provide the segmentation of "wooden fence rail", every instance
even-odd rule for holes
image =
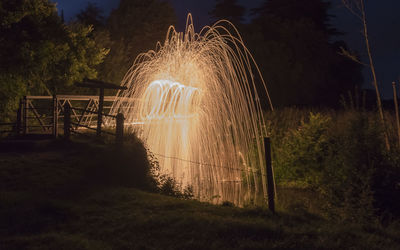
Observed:
[[[98,114],[99,110],[99,96],[86,96],[64,95],[57,95],[53,96],[26,96],[21,100],[20,108],[21,118],[17,124],[20,124],[22,134],[25,135],[31,133],[39,133],[50,134],[54,137],[57,137],[59,132],[57,129],[63,125],[58,122],[64,118],[64,105],[69,104],[71,108],[75,105],[82,106],[84,111],[80,114],[75,110],[71,110],[71,121],[81,125],[85,125],[91,127],[96,120],[96,116],[94,113]],[[114,96],[104,96],[104,102],[113,102],[115,98]],[[40,131],[36,130],[40,127]],[[108,114],[104,112],[106,116]]]
[[[112,96],[104,96],[100,103],[99,96],[67,95],[56,95],[52,96],[24,96],[20,101],[18,109],[16,113],[16,122],[12,123],[0,123],[0,134],[6,133],[19,135],[38,134],[45,134],[57,138],[60,130],[65,123],[71,124],[67,128],[63,127],[64,136],[71,137],[71,131],[75,133],[79,129],[87,129],[96,130],[96,134],[99,136],[103,133],[115,136],[117,144],[122,144],[123,132],[123,115],[112,115],[109,113],[113,102],[118,97]],[[102,128],[104,126],[103,117],[107,117],[111,121],[115,120],[115,132],[104,131]],[[133,101],[125,97],[123,101]]]
[[[74,110],[79,110],[86,111],[78,108],[73,108],[67,103],[64,107],[64,138],[67,140],[71,139],[70,138],[72,128],[73,129],[72,125],[75,125],[77,127],[84,127],[88,129],[95,130],[98,134],[99,128],[101,132],[101,124],[102,123],[97,123],[100,124],[100,129],[99,127],[95,128],[90,127],[82,124],[71,122],[71,111]],[[115,143],[118,145],[123,145],[123,141],[124,121],[124,117],[122,113],[118,113],[116,116],[110,115],[106,115],[109,117],[116,119],[116,122],[115,133],[108,132],[106,131],[102,131],[104,133],[115,136]]]

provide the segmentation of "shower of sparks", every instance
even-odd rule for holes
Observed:
[[[164,44],[157,43],[156,49],[139,55],[123,79],[122,86],[126,86],[127,90],[119,92],[118,97],[112,107],[112,113],[123,112],[128,126],[143,140],[148,148],[158,158],[161,173],[169,175],[184,186],[191,185],[197,198],[204,200],[212,200],[218,202],[229,200],[239,205],[261,193],[265,194],[265,176],[263,150],[263,138],[266,134],[264,120],[255,82],[255,74],[264,87],[263,89],[269,98],[266,86],[255,61],[243,42],[241,36],[232,24],[224,20],[203,28],[199,33],[195,32],[191,16],[189,13],[185,33],[178,33],[172,25],[169,29]]]

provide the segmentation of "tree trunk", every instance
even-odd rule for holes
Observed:
[[[386,148],[389,152],[390,147],[386,126],[381,99],[380,92],[378,86],[376,74],[374,65],[371,53],[368,36],[368,32],[366,18],[365,8],[364,4],[364,0],[360,0],[361,8],[363,26],[363,29],[366,46],[371,71],[373,78],[373,84],[375,88],[379,113],[381,121],[384,131],[385,140]]]

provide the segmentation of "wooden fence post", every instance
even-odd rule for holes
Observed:
[[[67,101],[64,106],[64,136],[65,140],[69,140],[70,139],[71,125],[71,108],[69,103]]]
[[[16,126],[15,131],[16,129],[15,133],[16,135],[20,135],[22,127],[22,122],[23,112],[22,114],[23,108],[23,102],[21,98],[19,102],[19,107],[17,113],[17,119]]]
[[[267,185],[268,205],[269,209],[274,213],[275,213],[275,189],[273,171],[272,166],[271,147],[270,142],[270,138],[268,137],[264,137],[264,145],[265,153],[266,169]]]
[[[27,97],[25,96],[24,95],[23,100],[22,106],[23,112],[22,110],[23,114],[23,135],[26,135],[28,131],[27,125],[28,127],[27,114],[27,106],[28,108],[27,101]]]
[[[53,95],[53,132],[53,137],[56,138],[57,138],[58,134],[58,109],[57,96],[55,95]]]
[[[124,126],[124,115],[122,113],[118,113],[116,117],[116,144],[120,146],[124,145],[123,144],[123,140]]]
[[[104,101],[104,88],[100,88],[99,101],[98,112],[97,129],[96,134],[99,138],[101,135],[102,117],[102,116]]]

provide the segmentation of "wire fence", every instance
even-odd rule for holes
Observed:
[[[177,160],[185,162],[202,166],[209,166],[218,168],[222,168],[226,169],[233,170],[250,173],[255,175],[260,176],[266,177],[267,175],[263,173],[262,173],[261,169],[245,169],[241,168],[229,167],[221,165],[217,165],[208,163],[203,163],[190,160],[184,159],[177,157],[162,155],[164,154],[153,153],[153,155],[159,156],[163,158]],[[302,179],[298,178],[290,178],[286,177],[284,178],[280,177],[279,180],[290,181],[303,181]],[[234,182],[238,182],[236,181],[231,181]]]
[[[261,176],[266,176],[265,174],[261,173],[261,169],[252,169],[248,170],[241,168],[229,167],[221,165],[217,165],[208,163],[203,163],[190,160],[188,160],[177,157],[168,156],[156,153],[153,154],[164,158],[177,160],[203,166],[209,166],[218,168],[222,168],[226,169],[239,171],[246,172],[254,174],[257,174]]]

